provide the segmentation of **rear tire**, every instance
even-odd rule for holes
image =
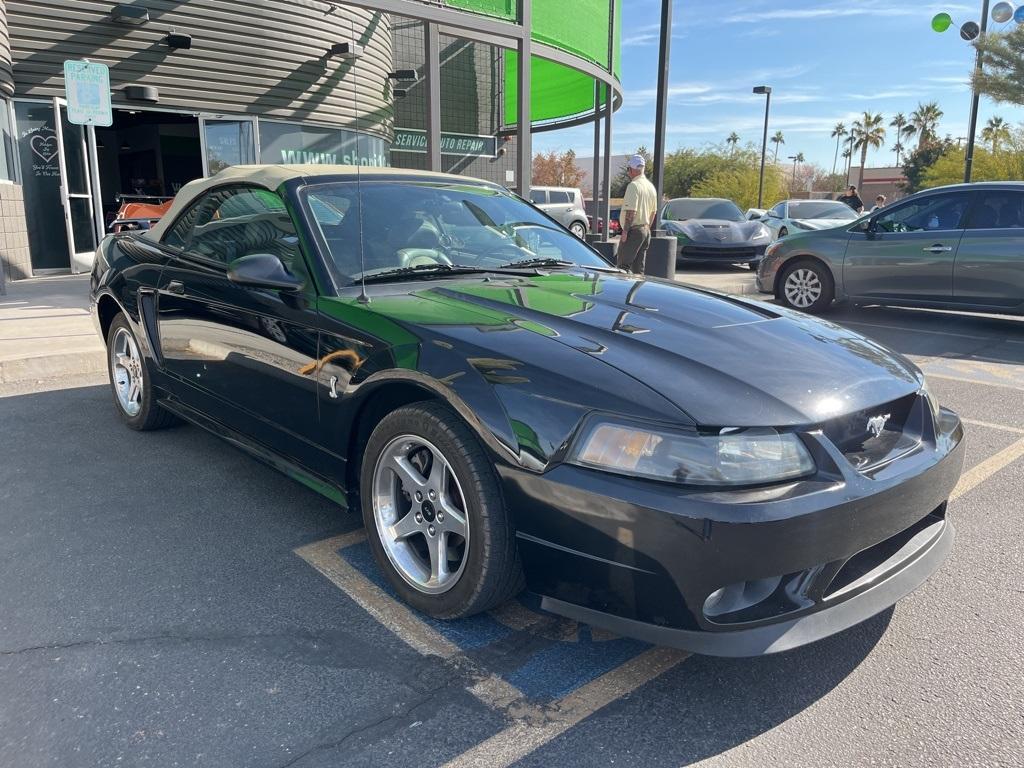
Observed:
[[[585,225],[580,222],[574,222],[568,227],[571,233],[580,239],[584,239],[587,233],[587,229]]]
[[[821,262],[805,259],[796,261],[786,266],[779,279],[776,299],[786,306],[804,312],[815,314],[825,310],[834,300],[834,280],[830,271]]]
[[[119,415],[127,426],[136,430],[145,431],[163,428],[176,423],[176,417],[156,403],[156,396],[146,361],[130,324],[123,313],[118,313],[112,321],[107,333],[107,350],[108,372],[114,401]]]
[[[371,434],[363,456],[360,483],[363,519],[374,558],[401,599],[424,613],[439,619],[461,618],[491,609],[517,594],[524,587],[512,519],[507,510],[493,466],[476,437],[452,409],[444,404],[428,402],[402,407],[385,416]]]

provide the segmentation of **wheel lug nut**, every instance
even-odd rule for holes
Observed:
[[[436,492],[432,489],[430,489],[428,493],[430,499],[433,500],[436,498]]]
[[[415,517],[415,519],[417,523],[421,523],[423,522],[423,518],[421,514],[417,513]]]
[[[436,518],[438,522],[443,522],[444,520],[444,513],[442,512],[438,512]]]
[[[421,492],[420,491],[416,491],[415,496],[417,501],[422,501],[423,496]]]
[[[433,525],[429,525],[431,526],[428,526],[428,532],[431,536],[435,535],[435,528]]]

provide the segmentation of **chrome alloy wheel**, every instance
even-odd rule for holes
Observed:
[[[111,343],[109,352],[111,373],[115,392],[120,407],[130,417],[136,416],[141,411],[144,385],[141,356],[135,340],[127,329],[122,327],[117,330]]]
[[[812,269],[800,268],[793,271],[787,278],[784,285],[784,290],[787,300],[795,307],[802,309],[810,307],[821,297],[823,290],[822,284],[818,276]]]
[[[372,505],[376,529],[388,559],[404,580],[417,590],[427,594],[441,594],[454,587],[466,566],[470,532],[467,518],[465,497],[451,465],[436,447],[422,438],[411,435],[401,435],[389,441],[378,458],[373,472]]]

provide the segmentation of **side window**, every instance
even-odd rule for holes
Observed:
[[[186,248],[197,215],[203,199],[195,203],[183,213],[165,235],[162,241],[165,244],[180,249]]]
[[[547,201],[547,192],[543,190],[530,189],[530,201],[535,204],[545,204]]]
[[[551,190],[549,193],[549,201],[553,204],[565,204],[570,202],[570,198],[569,193],[565,191]]]
[[[992,190],[981,193],[971,213],[967,225],[967,229],[1019,229],[1024,228],[1024,193],[1009,191]]]
[[[211,191],[200,204],[188,248],[190,252],[226,264],[240,257],[257,253],[272,253],[280,258],[288,270],[294,274],[305,275],[294,225],[282,199],[275,193],[266,189],[236,187]]]
[[[968,193],[950,193],[923,197],[892,207],[874,219],[874,227],[876,231],[897,233],[906,232],[956,230],[962,227],[969,200]]]

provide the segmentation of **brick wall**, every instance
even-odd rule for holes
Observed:
[[[21,185],[0,181],[0,266],[7,281],[29,277],[32,273]]]

